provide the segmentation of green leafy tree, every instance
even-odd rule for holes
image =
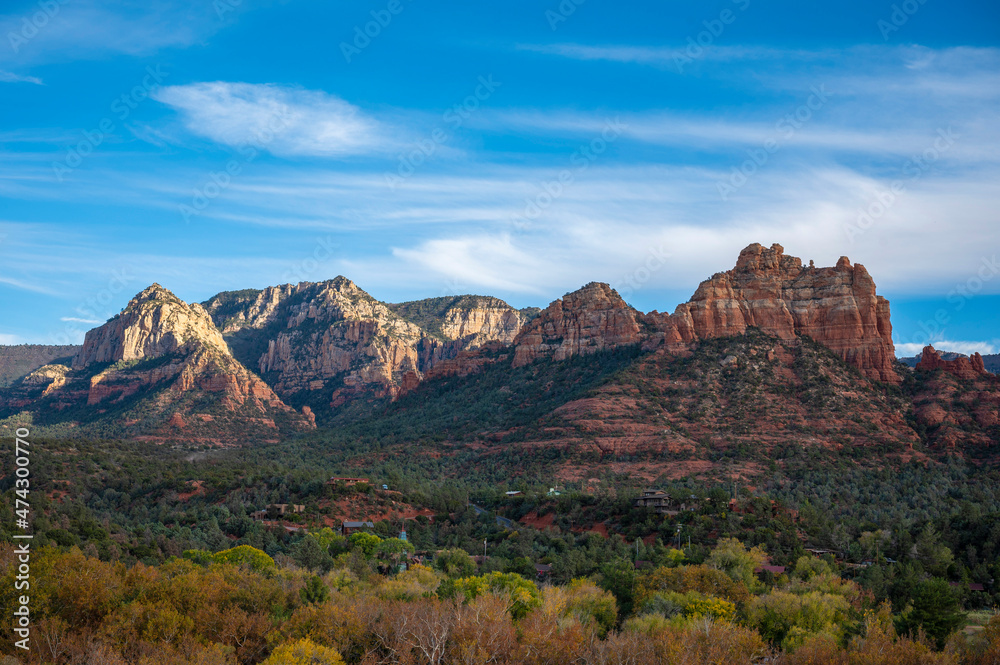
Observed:
[[[903,615],[900,622],[901,632],[915,633],[919,627],[928,637],[934,640],[939,648],[943,648],[948,636],[960,627],[965,619],[957,595],[945,579],[933,578],[919,583],[913,591],[911,609]]]
[[[373,558],[376,554],[377,550],[382,539],[375,535],[365,532],[356,532],[349,537],[349,542],[352,548],[360,550],[366,558]]]
[[[631,561],[619,559],[618,560],[602,565],[600,569],[600,579],[599,586],[615,596],[622,616],[627,616],[632,613],[634,605],[636,582],[636,570]]]
[[[241,545],[236,547],[218,552],[213,555],[213,562],[220,563],[238,565],[244,565],[255,571],[269,571],[275,569],[275,563],[273,559],[264,552],[249,545]]]
[[[451,578],[467,577],[472,575],[475,571],[475,563],[469,554],[464,550],[458,548],[445,550],[437,554],[434,560],[434,567],[444,573]]]
[[[755,570],[766,562],[766,553],[758,547],[748,549],[738,540],[734,538],[726,538],[720,540],[709,556],[706,562],[710,566],[723,571],[735,581],[742,582],[752,589],[756,585]]]
[[[505,568],[505,572],[516,573],[526,577],[533,576],[535,573],[534,565],[531,560],[526,557],[516,557],[509,562]]]
[[[318,570],[327,571],[333,566],[333,560],[326,548],[324,548],[318,539],[307,536],[300,541],[295,547],[293,551],[293,556],[297,563],[311,570]]]
[[[389,538],[378,543],[376,550],[376,554],[378,558],[389,562],[393,565],[398,564],[406,555],[415,551],[415,547],[410,542],[397,538]]]
[[[541,605],[542,597],[536,584],[514,573],[491,572],[483,576],[476,576],[443,581],[438,589],[438,595],[445,599],[461,595],[467,600],[472,600],[485,593],[491,591],[506,596],[509,600],[510,614],[515,619],[521,619],[532,609]]]
[[[342,553],[346,552],[349,548],[347,539],[329,527],[325,527],[318,531],[309,533],[307,537],[315,540],[321,549],[326,552],[332,557],[335,557]]]
[[[330,596],[330,590],[319,576],[313,576],[308,580],[306,584],[300,591],[300,596],[305,603],[310,604],[321,604],[327,601]]]
[[[804,555],[797,559],[794,569],[794,576],[803,580],[808,580],[818,575],[826,575],[833,572],[832,567],[824,560],[814,556]]]
[[[748,603],[745,611],[747,623],[758,630],[763,637],[776,645],[794,647],[809,635],[823,633],[839,639],[850,612],[850,606],[843,596],[814,591],[798,594],[777,590],[769,594],[755,597]]]
[[[614,596],[610,593],[601,589],[590,580],[577,578],[565,587],[566,612],[583,620],[592,619],[597,626],[599,634],[603,639],[614,626],[617,620],[617,604]]]
[[[213,561],[213,555],[209,550],[189,549],[182,552],[182,557],[195,563],[201,565],[207,565]]]

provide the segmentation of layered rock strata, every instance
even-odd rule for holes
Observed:
[[[274,418],[278,417],[294,429],[307,429],[313,426],[308,416],[299,414],[285,404],[261,378],[249,371],[233,357],[223,337],[203,307],[186,303],[158,284],[153,284],[133,298],[122,312],[103,325],[88,332],[83,345],[72,361],[72,369],[54,365],[41,368],[25,379],[25,386],[46,385],[44,395],[53,394],[67,405],[84,398],[89,406],[105,409],[134,395],[143,396],[149,391],[151,401],[146,412],[166,414],[176,404],[197,401],[201,409],[218,409],[237,418],[253,418],[275,429]]]
[[[916,366],[916,370],[929,371],[942,370],[959,378],[966,379],[975,379],[992,375],[986,371],[982,356],[977,352],[970,357],[960,356],[951,360],[944,360],[936,349],[929,345],[924,347],[920,360]]]
[[[347,278],[339,277],[325,282],[271,287],[258,291],[219,295],[204,304],[230,342],[246,347],[243,361],[256,367],[270,381],[278,394],[286,397],[307,391],[322,391],[335,406],[360,393],[394,397],[422,382],[425,373],[437,364],[467,350],[493,343],[510,344],[527,315],[499,299],[479,296],[460,296],[392,304],[379,302]]]
[[[894,383],[902,381],[895,370],[888,301],[877,295],[874,282],[864,267],[842,256],[835,267],[822,268],[803,266],[800,259],[784,255],[782,246],[776,244],[768,248],[753,243],[741,252],[734,269],[716,274],[702,282],[689,302],[679,305],[672,315],[653,312],[644,316],[629,306],[606,284],[593,283],[554,302],[515,338],[515,364],[523,364],[541,357],[560,359],[579,353],[637,343],[650,349],[662,347],[680,353],[701,339],[739,335],[752,327],[787,341],[803,334],[826,346],[869,378]]]

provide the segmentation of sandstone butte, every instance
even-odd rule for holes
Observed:
[[[834,267],[803,266],[801,259],[784,255],[782,246],[775,244],[768,248],[755,243],[742,250],[734,269],[716,274],[700,284],[690,301],[678,306],[673,314],[654,312],[644,315],[626,304],[608,284],[592,283],[550,304],[539,316],[527,324],[514,341],[514,365],[520,366],[545,356],[557,359],[640,342],[644,348],[682,353],[698,340],[743,334],[750,326],[787,341],[803,334],[824,345],[869,378],[896,384],[902,382],[894,367],[895,358],[888,300],[877,295],[874,281],[863,266],[842,257]],[[461,355],[456,362],[470,359]]]
[[[121,314],[88,334],[72,365],[42,368],[33,379],[53,392],[79,391],[73,375],[88,375],[95,364],[116,363],[90,377],[84,393],[90,405],[118,399],[168,380],[176,393],[194,389],[221,395],[224,406],[285,413],[309,428],[313,414],[298,415],[281,400],[301,390],[316,394],[316,402],[338,405],[357,395],[397,396],[434,377],[478,372],[484,365],[512,356],[515,367],[546,357],[557,361],[576,355],[631,345],[678,354],[687,353],[699,340],[743,334],[751,326],[787,341],[804,334],[824,345],[871,379],[897,383],[888,302],[876,294],[875,284],[865,268],[842,257],[834,267],[819,268],[783,253],[782,246],[752,244],[741,252],[734,268],[702,281],[689,302],[679,305],[673,314],[637,312],[606,284],[593,282],[551,304],[534,318],[494,298],[479,296],[448,297],[390,305],[378,301],[346,278],[220,294],[203,305],[185,303],[156,283],[137,295]],[[234,356],[229,343],[241,342],[240,358]],[[163,358],[153,366],[128,362]],[[246,368],[255,367],[267,378],[267,383]]]
[[[933,346],[929,345],[924,347],[921,358],[915,368],[920,371],[927,371],[942,370],[959,378],[966,379],[975,379],[981,377],[993,377],[985,369],[984,362],[980,354],[976,352],[970,357],[959,357],[952,360],[944,360]]]
[[[233,358],[228,345],[205,309],[201,305],[185,303],[158,284],[153,284],[135,296],[121,313],[103,325],[88,332],[83,345],[71,363],[74,371],[83,372],[94,365],[113,364],[96,372],[88,380],[87,403],[91,405],[123,398],[155,385],[170,381],[172,393],[179,394],[195,390],[219,395],[221,406],[230,410],[246,407],[263,415],[275,412],[287,413],[300,427],[312,427],[310,414],[298,415],[279,398],[268,385]],[[130,362],[164,359],[152,368]],[[53,376],[53,385],[67,385],[65,376]]]

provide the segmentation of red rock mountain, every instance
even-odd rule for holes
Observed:
[[[741,251],[735,269],[717,274],[702,282],[689,302],[679,305],[672,315],[653,312],[645,316],[626,304],[607,284],[592,283],[551,304],[515,338],[515,367],[545,356],[553,359],[641,342],[648,349],[664,346],[670,352],[683,353],[699,340],[743,334],[750,327],[787,341],[804,334],[827,347],[870,378],[897,384],[902,380],[895,370],[888,301],[876,294],[874,281],[862,265],[853,265],[843,256],[833,268],[804,267],[800,259],[784,255],[782,246],[776,244],[767,249],[756,243]]]
[[[195,440],[228,441],[235,437],[266,438],[276,436],[282,429],[289,431],[314,427],[308,414],[299,414],[283,403],[270,387],[235,359],[218,329],[202,306],[184,302],[156,283],[135,296],[121,313],[103,325],[88,332],[83,345],[73,359],[70,367],[50,364],[25,376],[21,386],[29,391],[41,389],[49,407],[58,410],[85,402],[93,414],[120,414],[113,426],[134,436],[171,437],[180,433]]]
[[[609,349],[628,348],[665,358],[691,355],[706,339],[739,337],[756,329],[791,349],[807,336],[871,379],[900,384],[895,368],[888,301],[876,294],[875,284],[865,269],[842,257],[835,267],[819,268],[784,254],[782,246],[752,244],[741,252],[734,268],[703,281],[689,302],[679,305],[673,314],[638,312],[605,283],[591,283],[551,303],[544,311],[518,310],[498,299],[482,296],[456,296],[393,304],[381,303],[347,278],[221,293],[201,305],[185,303],[155,283],[134,298],[121,314],[89,333],[71,363],[40,366],[0,396],[0,405],[8,416],[41,404],[52,413],[83,403],[133,435],[189,434],[221,419],[241,430],[293,431],[314,426],[313,410],[321,408],[325,419],[347,402],[363,400],[358,414],[381,398],[395,399],[429,380],[478,373],[499,362],[515,370],[539,362],[556,362]],[[981,371],[983,363],[968,366],[943,366],[958,374]]]
[[[950,449],[980,447],[985,450],[996,445],[996,434],[1000,421],[1000,378],[984,370],[982,359],[978,353],[971,358],[961,357],[945,361],[932,346],[926,346],[916,370],[924,375],[912,403],[917,421],[927,429],[929,440],[938,446]]]
[[[522,366],[540,357],[546,356],[558,361],[577,354],[583,354],[624,345],[636,344],[642,340],[639,313],[623,301],[616,291],[606,284],[593,282],[559,300],[554,301],[521,331],[514,341],[515,346],[514,367]]]
[[[799,258],[784,255],[782,246],[774,243],[768,250],[755,242],[741,252],[734,269],[716,275],[700,284],[690,302],[679,306],[669,320],[662,322],[667,344],[685,343],[701,339],[740,334],[751,326],[782,339],[793,339],[799,335],[806,335],[826,346],[870,378],[893,383],[902,381],[895,370],[888,300],[876,294],[875,282],[861,264],[852,265],[847,257],[841,257],[836,266],[831,268],[804,266]]]
[[[396,397],[403,390],[416,386],[434,365],[463,351],[491,343],[509,344],[531,312],[518,311],[500,299],[480,296],[460,296],[387,305],[377,300],[343,276],[327,281],[219,294],[204,304],[219,328],[233,346],[236,356],[267,378],[281,397],[301,403],[338,406],[356,397]]]
[[[970,357],[958,357],[952,360],[944,360],[934,347],[929,345],[923,348],[920,361],[916,366],[916,370],[929,371],[942,370],[957,377],[964,379],[975,379],[989,375],[985,368],[982,356],[977,352]]]

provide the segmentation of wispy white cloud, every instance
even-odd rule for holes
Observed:
[[[20,339],[17,335],[11,334],[0,333],[0,344],[5,345],[15,345],[20,343]]]
[[[989,342],[969,341],[958,341],[940,340],[931,342],[935,349],[940,352],[952,352],[969,356],[977,352],[984,355],[997,353],[997,348]],[[895,347],[897,357],[912,357],[921,353],[925,345],[916,343],[898,343]]]
[[[790,153],[763,168],[728,201],[720,200],[716,184],[730,175],[726,167],[692,167],[651,163],[629,166],[598,161],[580,173],[567,159],[551,165],[472,165],[464,175],[449,170],[420,172],[394,191],[387,188],[380,172],[268,163],[242,175],[198,217],[200,223],[274,227],[291,235],[323,232],[361,240],[349,259],[327,267],[367,284],[398,291],[401,287],[436,294],[448,283],[475,290],[559,294],[594,279],[618,283],[643,263],[651,250],[663,246],[673,257],[644,283],[641,298],[646,308],[670,309],[676,302],[657,302],[644,294],[679,289],[689,296],[700,280],[731,265],[739,250],[751,242],[782,243],[789,253],[832,266],[841,254],[866,265],[883,292],[942,294],[978,273],[982,260],[1000,253],[995,237],[995,211],[1000,205],[1000,165],[988,164],[969,172],[940,165],[909,181],[887,209],[859,234],[850,233],[860,215],[899,175],[891,170],[884,178],[826,160],[811,162]],[[136,173],[96,172],[59,188],[58,194],[77,203],[116,200],[127,192],[126,205],[140,205],[181,225],[177,205],[186,202],[194,175],[161,170],[155,165]],[[278,280],[283,270],[267,256],[238,260],[236,271],[264,284]],[[150,265],[184,280],[187,266],[200,276],[208,267],[164,258],[145,257],[135,265]],[[573,178],[549,204],[546,189],[568,168]],[[983,284],[983,293],[1000,293],[999,276]],[[526,206],[533,201],[544,203],[538,215],[526,216]],[[940,224],[948,219],[949,243],[940,243]],[[67,280],[76,267],[67,249]],[[934,261],[915,261],[933,247]],[[239,279],[216,275],[237,288]],[[30,270],[32,258],[27,253],[23,269]],[[111,255],[98,263],[114,265]]]
[[[3,276],[0,276],[0,284],[5,284],[23,290],[36,293],[40,293],[50,295],[55,295],[55,291],[40,284],[35,282]]]
[[[812,51],[812,67],[772,67],[759,70],[746,58],[775,56],[774,49],[728,47],[715,55],[732,59],[732,65],[714,68],[704,75],[725,79],[726,86],[753,88],[754,105],[736,110],[725,108],[692,111],[682,108],[590,112],[577,109],[486,109],[469,120],[478,129],[503,135],[513,132],[549,137],[591,137],[600,132],[607,116],[617,116],[625,126],[622,140],[684,150],[721,152],[742,146],[758,147],[767,140],[776,140],[783,149],[809,150],[826,158],[907,156],[924,150],[939,129],[952,128],[963,137],[944,158],[972,163],[997,160],[995,147],[1000,141],[1000,130],[994,120],[1000,97],[1000,49],[889,47],[863,46],[835,52]],[[669,57],[671,50],[619,47],[605,53],[604,47],[560,46],[542,48],[581,56],[592,53],[635,59]],[[800,54],[784,53],[783,61],[800,60]]]
[[[75,317],[61,317],[60,321],[69,322],[75,322],[89,324],[103,324],[105,320],[99,319],[91,319]]]
[[[616,45],[592,45],[569,43],[555,44],[516,44],[518,50],[535,52],[586,61],[607,61],[662,66],[672,66],[679,62],[690,63],[693,59],[688,46],[683,45],[676,47]],[[782,49],[760,46],[712,46],[698,48],[696,59],[713,62],[739,61],[784,58],[792,58],[809,60],[834,57],[838,51],[796,50]]]
[[[191,132],[217,142],[233,146],[251,144],[283,156],[316,156],[327,157],[363,153],[377,148],[383,140],[378,124],[361,112],[359,108],[335,96],[319,91],[312,91],[266,84],[235,83],[218,81],[166,87],[155,91],[154,98],[182,112],[186,126]]]
[[[469,284],[482,288],[534,294],[543,297],[550,295],[537,283],[533,283],[532,279],[543,267],[544,258],[512,243],[509,234],[490,235],[482,234],[429,240],[411,248],[393,248],[393,256],[412,262],[438,275],[442,275],[456,285]]]
[[[342,273],[385,298],[403,290],[415,297],[451,290],[510,294],[539,304],[594,279],[621,284],[661,247],[671,258],[642,284],[633,298],[641,309],[668,309],[691,294],[701,279],[732,265],[739,250],[751,242],[782,243],[788,253],[831,266],[841,254],[866,265],[883,293],[940,295],[976,274],[982,260],[999,253],[995,211],[1000,208],[1000,131],[991,118],[1000,87],[987,66],[997,54],[990,50],[915,51],[889,65],[861,67],[854,61],[830,71],[832,99],[726,202],[716,188],[752,149],[774,135],[776,121],[802,101],[800,93],[819,82],[797,75],[770,82],[781,98],[749,108],[686,114],[675,109],[622,113],[623,138],[581,172],[569,159],[575,145],[597,136],[615,112],[480,110],[462,128],[537,140],[538,152],[514,155],[482,150],[464,155],[462,161],[433,160],[394,190],[387,188],[384,173],[395,168],[393,153],[379,153],[396,126],[407,124],[406,114],[376,119],[332,94],[278,86],[220,82],[168,87],[162,100],[178,110],[189,132],[229,146],[254,137],[271,117],[286,114],[290,121],[266,146],[280,156],[331,156],[377,152],[359,165],[262,160],[239,176],[198,216],[205,225],[272,227],[290,236],[330,232],[356,240],[349,255],[325,263],[323,275]],[[97,154],[68,182],[53,188],[46,164],[10,163],[0,166],[0,192],[11,196],[140,207],[165,226],[180,222],[176,207],[190,200],[192,185],[205,180],[205,170],[151,159],[127,170]],[[280,281],[288,268],[264,253],[232,260],[142,256],[143,275],[197,288],[259,286]],[[902,172],[905,162],[934,143],[937,129],[953,125],[960,139],[915,178]],[[906,190],[858,236],[846,233],[860,213],[902,176]],[[574,179],[522,227],[511,223],[566,170]],[[162,126],[137,132],[151,142],[176,143]],[[61,289],[75,269],[70,252],[55,253],[68,258],[67,270],[46,283]],[[982,293],[1000,293],[1000,276],[984,284]],[[947,221],[948,243],[940,242],[943,221]],[[934,260],[917,261],[932,248]]]
[[[624,139],[658,146],[719,151],[742,147],[759,147],[767,141],[776,141],[786,153],[789,148],[823,151],[827,154],[906,155],[922,150],[937,138],[934,128],[903,126],[888,132],[882,127],[853,127],[817,120],[797,127],[783,119],[796,108],[791,107],[762,120],[734,120],[730,118],[698,116],[674,112],[653,112],[614,115],[624,126],[622,133]],[[586,138],[597,137],[609,121],[605,118],[573,111],[560,112],[502,111],[493,113],[485,112],[471,123],[477,127],[496,132],[517,131],[542,135]],[[980,141],[972,141],[957,146],[947,157],[996,158],[995,153],[984,149]],[[983,127],[983,132],[1000,139],[1000,130]],[[954,121],[960,125],[967,119],[960,115]]]
[[[165,48],[192,46],[228,24],[219,15],[213,3],[196,0],[121,0],[111,3],[94,0],[74,0],[70,2],[43,3],[48,8],[40,11],[37,3],[27,5],[25,13],[0,15],[0,35],[4,36],[4,48],[0,50],[0,62],[25,67],[41,64],[81,59],[97,59],[115,53],[134,55],[148,55]],[[245,11],[250,2],[232,4],[233,14]],[[30,20],[35,13],[47,17],[40,26]]]
[[[0,69],[0,82],[13,83],[17,83],[21,82],[30,83],[38,85],[44,85],[41,79],[33,76],[21,75],[6,71]]]

